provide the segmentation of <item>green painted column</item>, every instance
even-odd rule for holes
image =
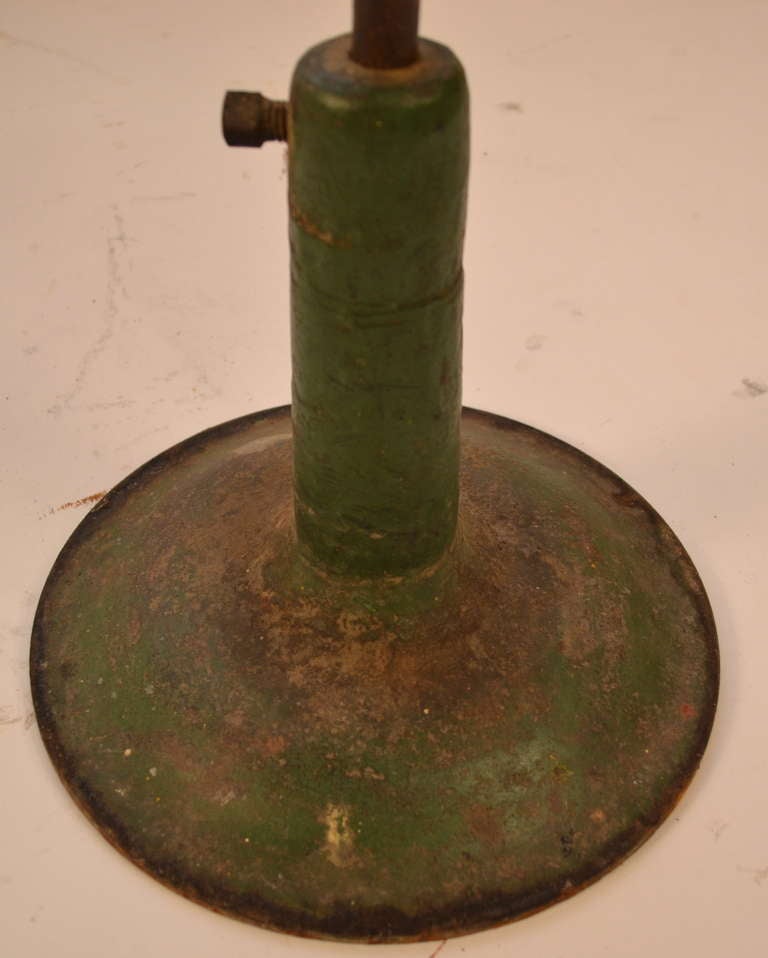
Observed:
[[[461,368],[462,257],[468,165],[468,94],[462,67],[451,52],[438,44],[420,40],[420,59],[412,66],[390,70],[371,70],[349,60],[350,37],[342,37],[314,47],[299,61],[293,78],[289,112],[289,146],[294,455],[296,520],[300,547],[315,565],[353,576],[397,575],[429,566],[443,554],[455,536],[457,518]]]

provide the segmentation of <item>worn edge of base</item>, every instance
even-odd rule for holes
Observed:
[[[685,589],[694,598],[708,642],[708,710],[702,713],[687,772],[659,812],[622,833],[605,854],[607,861],[596,868],[584,868],[564,883],[543,885],[523,897],[489,896],[468,904],[457,919],[456,908],[414,917],[390,908],[368,909],[353,922],[345,909],[308,928],[305,913],[268,904],[263,898],[250,895],[224,902],[215,890],[191,882],[177,882],[164,865],[156,864],[135,850],[132,839],[95,797],[70,763],[57,735],[43,686],[45,638],[42,619],[45,597],[71,552],[88,532],[91,516],[130,494],[137,480],[171,465],[193,446],[235,433],[247,423],[290,416],[290,406],[284,405],[241,416],[201,431],[160,452],[120,481],[84,516],[61,549],[43,587],[34,618],[30,648],[30,680],[33,702],[41,737],[60,780],[79,809],[116,851],[166,888],[218,914],[269,930],[302,938],[354,943],[391,944],[441,940],[469,935],[519,921],[567,899],[590,886],[619,866],[651,837],[679,803],[699,767],[714,724],[719,689],[720,663],[716,628],[711,606],[699,575],[686,549],[659,513],[623,479],[582,450],[539,429],[499,415],[463,406],[461,416],[475,418],[505,431],[535,433],[563,449],[590,469],[617,483],[675,543],[681,561],[687,565],[698,588],[692,591],[690,582],[684,583]]]

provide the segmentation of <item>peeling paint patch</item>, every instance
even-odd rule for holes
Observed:
[[[287,441],[291,438],[291,434],[287,432],[283,432],[276,435],[261,438],[245,443],[234,450],[234,454],[238,456],[250,455],[262,451],[267,448],[281,442]]]
[[[232,801],[238,797],[234,789],[230,788],[223,788],[218,791],[214,797],[215,802],[224,808],[227,805]]]
[[[354,769],[345,773],[348,778],[381,781],[385,780],[385,776],[370,767],[367,767],[361,770],[359,769]]]
[[[321,820],[326,830],[326,838],[324,848],[324,852],[329,861],[337,867],[342,868],[349,866],[354,858],[354,835],[350,825],[350,809],[346,806],[329,803],[326,808]]]

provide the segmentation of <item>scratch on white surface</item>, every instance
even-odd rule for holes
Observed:
[[[84,497],[62,503],[58,506],[50,508],[44,513],[38,518],[44,518],[62,511],[87,506],[91,506],[103,499],[107,494],[107,490],[103,490]]]
[[[114,452],[119,452],[135,445],[156,434],[166,432],[170,426],[166,423],[132,437],[130,440],[115,447]]]
[[[768,866],[761,868],[751,868],[740,866],[739,870],[752,876],[752,879],[760,888],[767,879],[768,881]]]
[[[723,833],[728,827],[728,822],[717,819],[710,824],[710,829],[715,841],[719,840]]]
[[[137,202],[163,202],[195,198],[198,194],[194,192],[184,191],[179,193],[167,194],[145,194],[132,196],[132,199]]]
[[[547,338],[546,335],[536,334],[528,336],[525,342],[525,348],[529,351],[536,351],[542,349],[546,342]]]
[[[196,400],[200,399],[205,400],[213,399],[222,395],[222,387],[212,384],[209,378],[207,372],[204,367],[199,366],[197,370],[196,384],[192,388],[192,399]]]
[[[114,335],[120,312],[121,303],[129,299],[124,277],[124,258],[128,240],[122,215],[118,207],[114,205],[112,209],[114,224],[112,235],[108,236],[106,247],[107,270],[103,327],[94,344],[84,353],[70,389],[58,397],[59,401],[49,408],[49,413],[57,415],[71,407],[73,402],[79,395],[95,362],[102,353]]]
[[[21,721],[21,716],[13,716],[9,714],[9,710],[6,708],[0,708],[0,725],[12,725]]]
[[[89,403],[87,407],[90,412],[114,408],[129,408],[136,405],[136,400],[123,397],[116,399],[118,400]]]
[[[70,62],[86,69],[120,82],[125,82],[120,78],[99,66],[74,54],[67,50],[55,47],[50,47],[44,44],[8,33],[0,29],[0,40],[9,46],[25,48]]]
[[[743,398],[755,399],[768,393],[768,384],[762,381],[748,377],[744,377],[741,381],[742,385],[741,389],[734,391],[733,395]]]

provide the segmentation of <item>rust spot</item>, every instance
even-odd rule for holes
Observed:
[[[337,625],[340,633],[345,637],[353,640],[372,632],[378,631],[381,627],[381,622],[377,619],[373,617],[345,611],[338,616],[337,621]]]
[[[680,708],[681,715],[685,718],[691,718],[695,716],[696,710],[694,706],[689,703],[684,703]]]
[[[238,728],[242,727],[246,717],[245,709],[239,708],[230,712],[224,716],[224,722],[232,728]]]
[[[265,739],[261,745],[260,750],[261,754],[267,757],[275,757],[281,755],[285,750],[287,746],[287,742],[284,736],[280,735],[275,735]]]
[[[348,248],[351,244],[347,241],[338,239],[329,231],[325,231],[311,221],[306,214],[300,210],[291,199],[290,206],[290,215],[294,222],[308,234],[319,240],[329,246],[339,248]]]
[[[483,804],[473,804],[467,811],[466,817],[471,830],[478,839],[489,846],[496,847],[504,841],[505,834],[503,818],[498,809]]]

